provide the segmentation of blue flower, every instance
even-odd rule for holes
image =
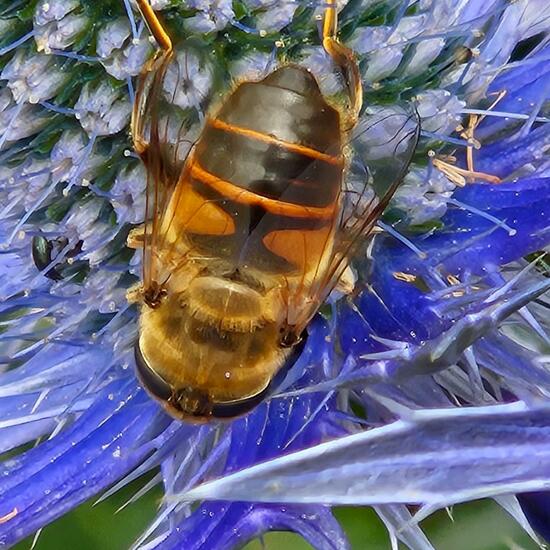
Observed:
[[[317,548],[347,548],[346,537],[330,509],[336,504],[373,505],[393,538],[414,549],[432,548],[417,522],[438,508],[483,497],[494,497],[533,536],[549,536],[550,440],[550,385],[546,256],[542,252],[549,243],[550,179],[548,97],[550,73],[546,0],[429,0],[421,2],[341,2],[341,36],[358,54],[365,85],[365,111],[351,146],[371,162],[387,167],[396,140],[395,116],[405,104],[415,106],[423,130],[411,166],[374,239],[354,260],[355,288],[349,296],[333,296],[311,324],[305,349],[275,394],[245,417],[222,425],[193,426],[171,420],[140,388],[134,376],[133,342],[136,336],[136,310],[126,302],[126,291],[137,282],[141,258],[125,247],[127,233],[143,216],[145,173],[131,149],[127,131],[137,73],[154,48],[130,0],[91,3],[74,0],[16,2],[0,12],[0,210],[0,453],[9,453],[0,465],[0,546],[11,546],[89,498],[103,494],[103,499],[146,472],[156,472],[142,492],[162,483],[165,495],[155,522],[145,530],[136,546],[171,548],[233,548],[272,529],[296,531]],[[323,3],[289,1],[182,2],[157,0],[152,6],[163,11],[170,25],[207,44],[212,59],[185,56],[187,81],[177,98],[181,107],[200,107],[220,79],[220,67],[235,79],[258,76],[284,58],[305,64],[316,74],[325,93],[338,94],[339,85],[320,46],[315,22]],[[366,175],[365,166],[351,164],[350,183]]]

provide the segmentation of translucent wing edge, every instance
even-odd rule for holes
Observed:
[[[375,203],[375,196],[361,210],[360,215],[355,209],[351,214],[346,215],[343,208],[335,237],[333,257],[322,275],[316,279],[316,283],[312,286],[300,321],[295,328],[298,335],[304,330],[312,317],[334,288],[360,246],[364,244],[363,237],[368,237],[377,221],[387,207],[407,172],[416,148],[420,134],[420,118],[415,109],[411,114],[411,119],[415,121],[414,129],[406,133],[398,143],[399,144],[405,139],[409,140],[400,170],[382,197]],[[346,226],[353,217],[357,219],[348,228]],[[368,185],[367,181],[362,192],[364,193]],[[359,201],[357,201],[357,209],[359,209]]]
[[[184,118],[180,124],[172,154],[172,158],[166,159],[162,143],[168,143],[168,136],[171,119],[170,115],[165,116],[163,128],[159,114],[159,106],[164,94],[164,83],[168,67],[176,58],[175,53],[171,50],[159,52],[152,58],[141,73],[139,85],[136,94],[132,116],[132,137],[134,145],[146,168],[147,177],[145,217],[143,240],[143,261],[142,273],[144,290],[150,289],[155,282],[160,287],[164,282],[158,280],[160,271],[155,250],[162,248],[166,237],[161,232],[161,221],[182,173],[175,174],[169,168],[168,164],[176,165],[183,132],[187,129]],[[178,78],[173,90],[173,96],[176,94],[181,77],[178,72]],[[145,136],[148,128],[150,136]],[[175,101],[173,97],[167,103]]]

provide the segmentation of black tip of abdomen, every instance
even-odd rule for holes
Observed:
[[[287,65],[277,69],[268,75],[262,82],[263,84],[288,90],[304,96],[308,96],[315,93],[320,94],[320,90],[316,80],[312,73],[306,69],[297,65]]]

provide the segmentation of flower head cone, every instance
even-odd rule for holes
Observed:
[[[351,265],[355,281],[348,294],[334,292],[310,324],[303,350],[273,394],[242,419],[198,426],[171,420],[138,384],[133,368],[138,311],[125,297],[140,278],[141,255],[126,247],[127,234],[144,219],[146,174],[131,145],[128,130],[138,75],[156,47],[132,1],[41,0],[0,6],[0,454],[0,546],[9,547],[92,497],[107,497],[148,471],[154,474],[141,493],[160,483],[165,493],[156,518],[135,543],[140,548],[235,548],[269,530],[294,530],[318,549],[346,549],[347,538],[331,512],[331,505],[372,505],[387,527],[395,548],[398,540],[413,549],[432,549],[418,522],[438,508],[492,496],[535,538],[550,535],[550,394],[547,257],[550,201],[549,118],[550,67],[549,20],[546,0],[339,2],[340,40],[356,51],[364,87],[364,107],[348,146],[353,152],[347,183],[351,192],[370,178],[374,191],[404,169],[404,179],[372,237],[362,243]],[[325,96],[342,100],[342,81],[320,45],[318,25],[325,4],[299,1],[155,1],[150,3],[179,38],[174,64],[165,75],[174,108],[195,115],[195,134],[209,105],[236,81],[257,78],[289,60],[313,71]]]

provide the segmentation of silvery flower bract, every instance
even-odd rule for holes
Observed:
[[[142,492],[162,483],[165,496],[153,525],[145,526],[136,548],[234,548],[269,530],[295,530],[318,549],[347,548],[347,538],[330,510],[336,504],[373,505],[392,536],[414,550],[433,548],[417,522],[438,508],[483,497],[494,497],[534,538],[550,534],[550,390],[546,247],[549,243],[550,165],[549,157],[550,23],[547,0],[340,1],[340,38],[356,50],[365,86],[363,115],[350,145],[367,159],[366,165],[350,165],[350,186],[369,176],[369,168],[390,169],[396,134],[394,114],[405,105],[418,113],[422,133],[411,165],[374,238],[354,259],[355,288],[349,296],[333,294],[309,327],[306,348],[275,394],[246,416],[229,423],[193,426],[171,420],[139,387],[132,367],[138,313],[125,294],[139,280],[141,256],[125,247],[128,231],[143,220],[145,171],[131,147],[128,128],[138,72],[156,47],[131,0],[43,0],[0,3],[0,453],[7,453],[0,467],[0,546],[11,546],[91,497],[108,496],[147,471],[156,473]],[[342,83],[320,45],[319,29],[322,1],[152,1],[176,36],[185,85],[175,95],[177,107],[201,113],[237,80],[257,78],[280,63],[293,61],[311,68],[326,95],[338,98]]]

